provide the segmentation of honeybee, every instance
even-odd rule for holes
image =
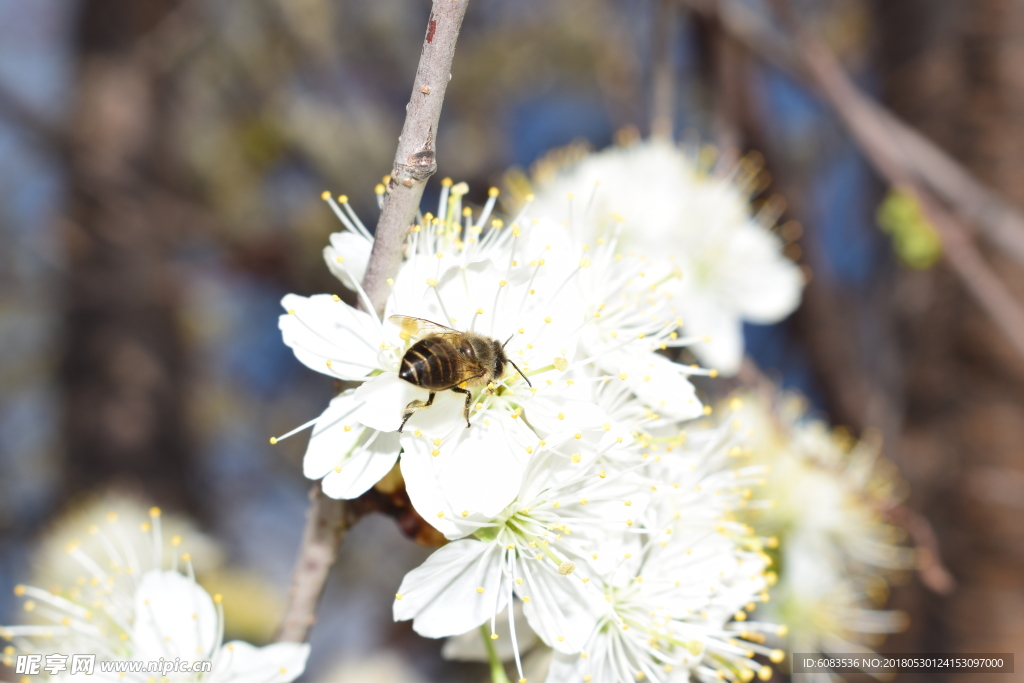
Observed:
[[[469,427],[469,416],[472,394],[468,387],[482,387],[505,376],[506,365],[511,365],[532,388],[530,381],[506,354],[504,349],[511,337],[503,344],[493,338],[473,332],[462,332],[419,318],[395,315],[388,320],[402,327],[402,338],[421,337],[403,355],[400,366],[399,378],[430,391],[427,401],[414,400],[406,406],[399,432],[403,430],[406,423],[415,412],[431,406],[437,392],[449,390],[465,395],[464,416]]]

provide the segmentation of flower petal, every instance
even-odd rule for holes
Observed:
[[[363,280],[372,249],[373,243],[361,235],[350,231],[342,231],[331,234],[330,239],[330,245],[324,248],[323,255],[325,262],[332,274],[340,280],[345,287],[351,290],[356,290],[355,282],[359,282]]]
[[[477,627],[507,606],[507,590],[502,589],[502,551],[496,544],[473,540],[457,540],[437,550],[419,567],[408,573],[403,580],[393,606],[394,619],[398,621],[412,619],[414,631],[426,637],[437,638],[461,634]]]
[[[363,437],[353,452],[339,468],[331,471],[323,478],[322,489],[327,496],[337,499],[350,499],[358,497],[383,478],[394,466],[400,451],[399,435],[395,433],[388,433],[365,429]]]
[[[350,380],[361,380],[379,367],[378,355],[380,331],[370,314],[353,308],[342,301],[335,301],[329,294],[315,295],[309,298],[291,294],[282,298],[282,306],[290,313],[280,316],[279,323],[284,343],[292,348],[297,358],[309,368],[333,377]]]
[[[452,528],[450,518],[463,513],[493,517],[517,496],[529,456],[525,447],[535,445],[535,435],[518,419],[511,418],[507,412],[492,410],[477,412],[472,428],[459,428],[452,437],[437,444],[426,435],[419,437],[403,432],[401,443],[404,449],[402,468],[408,494],[415,508],[425,519],[447,535],[458,537],[467,533]]]
[[[401,425],[406,407],[414,400],[426,401],[429,395],[428,391],[399,378],[396,372],[386,372],[366,382],[356,389],[354,396],[363,404],[353,417],[366,426],[385,432],[396,432]]]
[[[139,659],[180,658],[190,661],[210,659],[218,638],[218,617],[212,600],[208,593],[193,580],[175,571],[164,571],[153,569],[143,575],[134,596],[135,623],[132,629],[131,639],[136,648],[134,653]]]
[[[696,395],[695,388],[686,375],[683,367],[656,353],[640,353],[632,354],[618,353],[613,356],[619,360],[626,375],[625,381],[638,398],[655,412],[663,416],[678,419],[690,419],[702,414],[703,406]]]
[[[262,683],[289,683],[304,673],[310,649],[310,644],[287,642],[276,643],[260,648],[242,641],[233,641],[224,645],[218,653],[211,673],[203,678],[203,682],[216,683],[236,683],[240,681],[258,681]]]

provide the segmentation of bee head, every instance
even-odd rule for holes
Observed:
[[[495,369],[496,377],[502,377],[504,374],[504,367],[506,363],[511,364],[514,369],[520,374],[531,388],[532,384],[513,361],[509,358],[505,352],[505,348],[514,335],[511,335],[504,343],[499,345],[495,339]]]

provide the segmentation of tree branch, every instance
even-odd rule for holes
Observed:
[[[323,493],[320,482],[316,482],[310,491],[310,504],[306,514],[306,521],[294,569],[285,612],[276,641],[281,642],[304,642],[315,620],[317,608],[331,568],[336,560],[338,549],[348,529],[355,520],[351,519],[346,501],[333,500]]]
[[[434,0],[398,148],[363,285],[371,302],[378,312],[383,310],[390,286],[386,281],[395,275],[401,260],[405,236],[418,208],[426,182],[436,169],[434,142],[459,32],[469,0]],[[348,529],[364,514],[375,507],[373,489],[356,501],[335,500],[325,496],[318,481],[310,491],[310,506],[297,557],[284,618],[277,641],[304,641],[316,618],[317,607],[338,549]]]
[[[678,8],[675,0],[659,0],[652,32],[653,72],[650,135],[652,139],[671,141],[674,133],[675,87],[676,77],[673,56],[673,48],[677,30],[678,18]]]
[[[855,89],[864,115],[871,118],[886,136],[890,147],[899,151],[899,160],[911,174],[953,207],[965,219],[975,225],[994,244],[1019,264],[1024,265],[1024,217],[1019,210],[979,180],[947,153],[879,103]],[[678,0],[689,9],[717,20],[732,37],[761,59],[802,80],[812,80],[798,46],[777,30],[756,10],[737,0]]]
[[[382,310],[390,289],[387,280],[395,275],[401,260],[404,240],[417,212],[426,182],[436,170],[435,144],[437,129],[458,35],[468,4],[468,0],[434,0],[418,67],[381,214],[376,229],[374,242],[363,285],[369,299],[378,310]]]

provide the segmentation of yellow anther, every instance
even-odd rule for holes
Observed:
[[[606,478],[606,472],[605,470],[601,470],[599,473],[599,477],[603,479],[604,478]]]
[[[443,511],[439,511],[437,514],[438,519],[439,518],[443,518],[445,513]]]
[[[335,302],[340,302],[341,300],[340,296],[339,296],[335,294],[333,295],[332,296],[332,300]]]
[[[574,563],[567,561],[563,561],[558,568],[558,574],[565,576],[570,575],[576,569],[576,565]]]
[[[579,432],[578,432],[574,434],[574,438],[578,440],[582,438],[582,434]]]
[[[440,454],[440,450],[435,448],[431,450],[431,455],[435,457],[439,456]]]
[[[552,318],[550,317],[545,317],[544,320],[545,323],[550,323],[552,322]]]
[[[403,599],[403,595],[400,593],[396,593],[395,595],[395,599],[397,600],[401,600]]]
[[[500,636],[496,633],[492,633],[490,636],[490,639],[493,640],[497,640],[499,637]]]
[[[156,518],[161,516],[161,511],[159,507],[151,507],[149,511],[149,516],[152,518]]]
[[[555,368],[559,371],[563,372],[567,370],[569,366],[569,362],[566,358],[558,357],[553,360],[553,364]]]
[[[468,510],[464,510],[463,512],[462,510],[461,516],[465,518],[466,517],[468,517],[469,513],[469,511]]]
[[[620,373],[619,376],[620,380],[626,380],[628,376],[627,373],[623,372],[624,373]]]
[[[500,191],[497,187],[491,187],[488,191],[488,196],[493,198],[498,196]]]
[[[428,278],[426,281],[427,286],[436,287],[438,283],[436,279],[434,278]]]
[[[709,405],[705,405],[702,411],[704,415],[711,415],[713,411],[713,408]]]
[[[331,192],[324,190],[321,194],[321,199],[325,201],[329,200],[331,196]]]
[[[382,195],[386,192],[386,188],[384,184],[377,184],[374,189],[374,192],[378,195]]]
[[[484,587],[480,586],[479,585],[476,589],[477,594],[481,594],[485,591]]]
[[[174,535],[171,539],[171,544],[176,547],[181,545],[182,541],[182,537],[179,535]]]
[[[580,453],[576,453],[571,455],[571,460],[573,463],[577,463],[581,462],[581,455]]]
[[[348,202],[348,198],[347,195],[340,195],[337,197],[337,201],[342,204],[346,204]]]
[[[580,260],[579,265],[582,268],[589,268],[591,264],[591,260],[585,257]]]
[[[785,652],[779,649],[773,649],[769,655],[769,659],[774,663],[781,663],[785,658]]]

